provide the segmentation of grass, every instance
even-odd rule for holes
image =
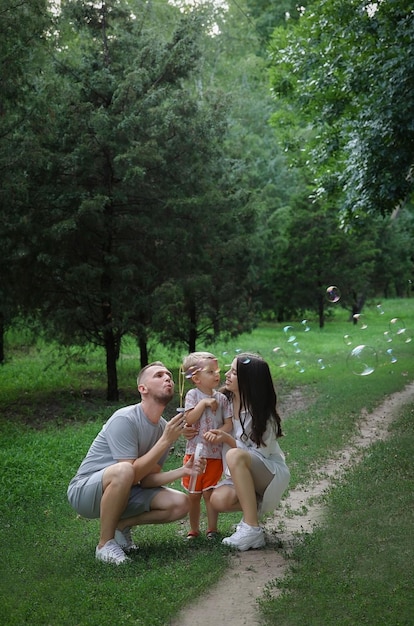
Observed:
[[[328,513],[325,525],[308,537],[296,550],[293,556],[294,563],[288,576],[279,585],[283,595],[277,599],[271,599],[272,585],[268,587],[266,597],[261,603],[266,625],[295,626],[302,623],[311,626],[352,626],[356,624],[408,626],[413,623],[413,608],[412,583],[414,576],[414,547],[412,539],[412,530],[414,522],[413,491],[414,471],[412,461],[414,453],[414,405],[405,408],[394,428],[394,434],[390,441],[378,443],[372,447],[364,462],[349,473],[345,482],[331,491],[328,503]]]
[[[122,404],[137,401],[135,379],[139,367],[137,350],[133,340],[125,342],[119,365],[121,400],[116,404],[105,401],[104,355],[96,350],[63,352],[14,330],[7,338],[8,361],[0,370],[0,456],[2,471],[0,482],[0,545],[4,569],[0,584],[2,624],[79,626],[119,624],[167,625],[180,608],[208,588],[227,566],[228,553],[221,544],[203,540],[189,544],[183,540],[188,522],[139,529],[136,536],[141,549],[128,568],[108,568],[93,559],[99,523],[78,518],[66,502],[66,486],[103,422]],[[412,413],[408,412],[400,421],[390,442],[375,445],[365,463],[349,475],[347,482],[333,491],[328,527],[307,538],[294,555],[294,571],[284,584],[285,596],[277,600],[266,598],[261,605],[269,624],[409,624],[403,619],[413,604],[405,581],[412,579],[413,556],[408,531],[412,526],[410,476]],[[280,399],[285,400],[292,389],[299,387],[308,399],[307,408],[289,408],[282,442],[292,473],[292,486],[312,476],[312,467],[346,444],[363,408],[370,410],[387,395],[402,388],[414,378],[414,332],[392,333],[392,342],[385,341],[384,332],[391,332],[390,319],[404,320],[403,328],[414,329],[414,300],[395,300],[382,303],[382,316],[375,303],[364,312],[367,328],[351,327],[345,311],[337,308],[324,329],[319,330],[313,320],[293,320],[289,334],[283,330],[286,325],[264,324],[253,333],[239,338],[235,344],[218,344],[210,348],[219,358],[223,370],[239,349],[259,352],[270,361]],[[374,371],[370,376],[354,375],[348,359],[351,348],[361,343],[374,347],[377,356]],[[160,358],[176,373],[182,356],[154,346],[151,358]],[[220,526],[223,535],[229,532],[238,515],[221,515]],[[386,609],[383,595],[401,608],[401,622]],[[180,464],[184,446],[181,442],[173,451],[168,466]],[[281,367],[276,347],[284,350],[286,366]],[[181,400],[177,397],[165,415],[172,415]],[[344,342],[345,333],[353,336],[351,347]],[[396,363],[387,353],[391,344]],[[413,341],[407,344],[403,338],[411,334]],[[312,590],[305,595],[304,588],[312,583]],[[296,341],[287,341],[295,333]]]
[[[3,624],[19,626],[23,624],[84,624],[100,626],[107,624],[167,624],[171,614],[212,582],[226,566],[228,553],[219,543],[213,550],[206,538],[195,547],[184,542],[180,524],[142,528],[139,533],[140,553],[127,568],[109,568],[95,561],[93,554],[98,534],[98,521],[79,518],[68,506],[65,494],[69,478],[98,428],[98,423],[60,428],[50,425],[39,431],[8,424],[2,428],[1,464],[3,468],[1,490],[1,542],[3,573],[0,587]],[[149,597],[156,602],[156,609],[149,601]]]

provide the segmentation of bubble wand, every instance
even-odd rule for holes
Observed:
[[[203,443],[199,442],[201,443],[197,443],[195,452],[193,458],[193,468],[203,455],[204,453],[204,448]],[[197,480],[199,474],[197,473],[198,474],[193,474],[191,475],[188,489],[189,493],[195,493],[195,489]]]
[[[178,376],[179,390],[180,403],[180,407],[177,408],[177,412],[185,413],[185,410],[183,406],[184,396],[185,381],[185,377],[184,372],[182,366],[181,366],[179,370]]]

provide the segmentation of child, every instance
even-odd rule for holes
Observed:
[[[217,527],[218,513],[210,506],[210,498],[213,488],[220,480],[223,472],[222,453],[222,445],[214,442],[209,442],[204,439],[204,434],[211,429],[219,429],[229,433],[232,431],[232,413],[230,403],[225,395],[215,390],[220,381],[217,358],[212,354],[207,352],[193,352],[183,360],[182,368],[185,378],[191,379],[195,387],[187,392],[185,399],[185,418],[187,425],[195,426],[198,431],[197,435],[187,441],[184,464],[191,458],[195,451],[197,443],[202,442],[204,450],[202,456],[206,458],[206,471],[197,477],[194,492],[189,493],[190,505],[189,516],[191,529],[187,536],[188,539],[196,538],[199,534],[200,511],[201,497],[203,496],[206,507],[208,524],[207,537],[212,538],[217,537]],[[182,479],[182,485],[187,491],[189,488],[190,477],[185,475]]]

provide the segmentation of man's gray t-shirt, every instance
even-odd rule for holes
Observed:
[[[152,423],[147,417],[142,409],[141,403],[118,409],[104,425],[91,445],[74,478],[71,483],[76,482],[122,460],[139,458],[148,452],[162,436],[167,422],[163,417],[157,424]],[[160,467],[164,463],[169,451],[168,449],[158,461]]]

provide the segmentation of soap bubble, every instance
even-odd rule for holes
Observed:
[[[306,319],[303,319],[301,323],[304,327],[304,332],[309,332],[310,330],[310,326],[309,328],[308,323]]]
[[[296,337],[294,333],[294,329],[293,326],[288,326],[290,325],[286,326],[283,329],[284,332],[287,337],[287,341],[290,343],[294,342],[296,339]]]
[[[405,343],[411,343],[412,339],[410,334],[401,318],[394,318],[390,320],[389,326],[392,333],[397,336],[399,340]]]
[[[384,331],[384,337],[385,341],[389,343],[393,341],[393,339],[389,331]]]
[[[365,345],[358,345],[350,352],[347,358],[347,362],[348,366],[355,375],[364,376],[372,374],[377,366],[378,357],[376,352],[372,347]]]
[[[318,358],[320,359],[317,359],[317,362],[320,369],[323,370],[325,369],[325,366],[322,358]]]
[[[299,373],[304,373],[305,371],[300,361],[298,360],[296,360],[295,363],[296,368]]]
[[[404,342],[405,343],[410,343],[412,340],[412,338],[410,334],[409,333],[408,329],[403,329],[397,333],[397,336],[399,340]]]
[[[286,354],[282,348],[277,346],[272,350],[272,359],[278,367],[282,368],[286,367],[288,363],[288,359]]]
[[[401,318],[394,318],[390,320],[389,326],[392,333],[397,336],[399,340],[401,340],[406,343],[410,343],[412,339],[410,334],[408,330],[407,330],[403,321]]]
[[[189,380],[191,379],[193,375],[201,371],[202,371],[202,369],[201,365],[197,364],[197,365],[190,366],[184,373],[185,378]]]
[[[245,352],[246,351],[240,348],[235,348],[234,352],[230,351],[226,351],[222,352],[222,357],[226,360],[225,367],[231,367],[231,363],[236,356],[237,358],[241,355],[242,355],[241,362],[244,364],[250,363],[251,360],[248,354],[244,354]]]
[[[326,294],[328,299],[331,303],[335,303],[339,301],[341,296],[340,291],[336,286],[329,286],[326,291]]]
[[[382,305],[380,304],[378,304],[376,308],[377,308],[377,312],[381,315],[384,315],[384,310],[382,309]]]
[[[250,363],[251,361],[251,359],[246,355],[241,357],[241,363],[246,364]]]
[[[405,326],[403,320],[400,318],[394,318],[390,320],[389,325],[390,331],[395,334],[400,334],[405,331]]]
[[[348,334],[345,334],[343,338],[345,345],[349,346],[352,345],[353,341],[352,337]]]
[[[397,362],[397,358],[393,355],[393,350],[391,349],[387,349],[387,354],[390,358],[390,362],[393,364]]]
[[[363,330],[367,328],[367,325],[363,319],[363,318],[362,314],[358,313],[357,313],[353,315],[353,319],[357,322],[361,322],[360,329]]]
[[[298,342],[294,342],[293,344],[294,350],[295,348],[295,353],[301,353],[301,350],[299,346]]]

